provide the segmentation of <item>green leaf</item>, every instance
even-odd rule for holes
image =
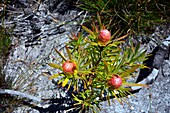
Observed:
[[[132,73],[136,71],[136,69],[141,65],[139,64],[136,65],[122,73],[121,76],[121,77],[125,77],[130,75]]]
[[[112,94],[120,104],[122,104],[121,100],[118,98],[114,91],[112,91]]]
[[[132,83],[125,82],[121,84],[124,86],[136,86],[149,87],[145,84],[142,84]]]
[[[50,80],[55,78],[59,78],[57,77],[61,76],[61,74],[54,74],[48,78],[50,79]]]
[[[73,94],[71,95],[75,98],[73,99],[79,103],[76,104],[81,104],[83,101],[79,99]]]
[[[80,79],[79,74],[78,76],[78,71],[76,70],[74,70],[74,74],[73,74],[75,79]]]
[[[139,53],[140,45],[141,44],[137,44],[136,48],[135,49],[135,54]]]
[[[92,73],[91,70],[84,70],[80,71],[80,69],[78,73],[82,74],[86,74],[84,75]]]
[[[58,69],[63,70],[62,68],[63,67],[55,63],[49,63],[48,65],[51,67]]]
[[[112,46],[117,47],[117,45],[113,43],[112,43],[107,46],[109,47],[114,47]]]
[[[97,13],[97,17],[100,27],[103,27],[102,26],[102,24],[100,16],[98,12]],[[103,28],[101,28],[101,29],[102,29]]]
[[[55,50],[61,58],[65,61],[67,61],[67,60],[63,54],[56,49]]]
[[[145,60],[146,52],[147,51],[143,51],[143,52],[139,54],[139,55],[134,58],[131,59],[129,63],[132,63],[136,61]]]
[[[94,42],[90,42],[90,45],[94,46],[98,46],[98,43]]]
[[[123,91],[125,90],[119,90],[121,97],[126,97],[127,96],[126,91],[127,90]]]
[[[68,88],[66,89],[69,90],[70,89],[72,82],[72,80],[69,84]]]
[[[126,59],[126,55],[123,55],[121,59],[120,60],[120,56],[118,56],[118,60],[115,62],[117,62],[116,69],[117,70],[121,69],[122,65],[124,65]]]
[[[136,97],[138,97],[136,95],[130,92],[130,89],[126,90],[123,92],[127,95],[130,95]]]
[[[104,68],[106,72],[107,76],[109,73],[108,65],[106,61],[104,61]]]
[[[120,41],[127,37],[128,36],[130,35],[128,34],[124,35],[124,36],[114,39],[114,41]]]
[[[93,36],[91,37],[95,37],[94,33],[89,29],[87,27],[83,26],[82,27],[83,29],[91,35]]]
[[[106,97],[108,102],[109,106],[112,105],[110,103],[110,99],[109,92]]]
[[[87,89],[87,81],[85,77],[83,79],[85,80],[82,80],[84,85],[84,89]]]
[[[83,99],[84,99],[85,101],[86,97],[84,93],[80,93]]]
[[[64,86],[68,83],[69,79],[67,77],[62,83],[62,87],[66,87]]]
[[[71,52],[70,51],[67,45],[66,47],[65,45],[66,49],[66,50],[70,60],[72,60]]]
[[[120,30],[119,28],[111,37],[112,40],[117,34]]]

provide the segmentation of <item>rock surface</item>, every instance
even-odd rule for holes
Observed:
[[[64,43],[68,41],[68,35],[71,35],[71,32],[75,33],[78,32],[79,26],[81,23],[84,16],[84,12],[77,11],[76,8],[70,5],[67,5],[66,1],[57,1],[46,0],[40,3],[36,3],[33,7],[29,0],[27,1],[19,1],[19,3],[14,3],[12,8],[17,10],[9,10],[7,14],[12,16],[4,21],[6,29],[8,27],[15,26],[13,32],[12,43],[13,47],[10,54],[7,62],[4,68],[5,73],[7,77],[13,78],[12,87],[15,90],[23,92],[45,99],[65,97],[66,93],[61,90],[57,89],[58,87],[54,84],[47,78],[52,74],[58,72],[47,65],[49,62],[55,62],[55,58],[59,57],[54,50],[55,48],[61,51],[64,47]],[[13,112],[20,112],[25,111],[25,109],[29,111],[30,108],[26,107],[19,107],[19,109]]]
[[[54,84],[48,78],[48,76],[57,71],[50,68],[48,65],[49,62],[55,62],[54,57],[57,58],[57,54],[54,52],[54,48],[56,48],[63,51],[64,43],[68,41],[68,35],[72,32],[76,33],[79,29],[78,25],[81,23],[85,13],[78,10],[74,7],[68,7],[64,1],[54,0],[44,0],[44,2],[31,4],[29,0],[17,0],[21,2],[15,4],[12,8],[17,10],[9,10],[10,17],[5,20],[6,27],[15,26],[12,39],[13,48],[11,52],[5,67],[4,68],[6,75],[12,77],[13,79],[12,85],[14,90],[28,93],[45,99],[65,97],[66,93],[61,90]],[[124,104],[123,106],[116,102],[110,106],[106,102],[102,102],[102,109],[101,113],[170,113],[170,59],[166,59],[163,63],[158,76],[155,82],[150,85],[150,88],[144,88],[134,95],[138,96],[136,97],[129,96],[128,102],[130,106]],[[170,24],[162,27],[157,27],[154,33],[150,36],[153,40],[148,43],[148,52],[152,51],[158,44],[153,41],[159,42],[170,35]],[[28,107],[19,107],[14,111],[15,113],[26,112],[34,113],[39,112]]]

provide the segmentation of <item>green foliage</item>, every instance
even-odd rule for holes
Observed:
[[[1,57],[7,55],[7,53],[8,53],[11,42],[10,36],[8,32],[10,32],[5,29],[6,28],[0,27],[0,55]]]
[[[7,31],[7,29],[2,27],[1,25],[0,28],[0,88],[3,89],[10,89],[12,86],[12,78],[8,77],[7,78],[3,70],[4,66],[6,62],[10,47],[11,43],[10,34],[8,33],[12,32],[8,29]],[[0,96],[1,100],[0,103],[1,107],[0,111],[1,109],[4,113],[4,111],[12,112],[12,107],[10,106],[12,106],[10,102],[14,101],[14,99],[8,95],[2,95]]]
[[[71,41],[67,43],[66,50],[68,57],[65,57],[62,53],[57,50],[55,50],[59,55],[62,59],[62,64],[66,61],[70,61],[75,63],[77,67],[74,73],[64,73],[61,64],[49,63],[49,66],[60,70],[61,72],[51,76],[50,79],[52,79],[60,77],[59,83],[57,83],[63,87],[69,86],[67,88],[73,87],[78,94],[73,94],[74,99],[77,103],[75,105],[77,109],[82,108],[82,110],[91,108],[95,113],[98,108],[100,111],[99,103],[104,99],[102,98],[107,98],[107,99],[110,104],[110,96],[115,96],[116,99],[121,103],[125,101],[122,97],[126,97],[130,92],[129,86],[145,86],[147,85],[131,83],[127,83],[126,80],[135,75],[135,72],[140,68],[145,68],[144,64],[140,64],[145,60],[145,52],[141,49],[139,44],[135,46],[130,40],[130,45],[122,47],[125,36],[127,39],[128,33],[122,37],[114,39],[117,33],[112,34],[112,39],[107,44],[103,44],[99,42],[98,37],[99,33],[99,29],[107,28],[101,23],[100,24],[99,28],[95,25],[92,25],[93,30],[91,30],[84,26],[82,26],[84,30],[88,33],[88,36],[85,36],[81,33],[78,34],[78,36],[73,35],[70,37]],[[112,88],[107,82],[112,78],[113,75],[119,75],[123,81],[122,86],[117,89]],[[99,23],[101,20],[98,14]],[[106,95],[105,97],[102,95]],[[83,90],[82,88],[83,85]]]
[[[94,13],[99,12],[103,21],[105,25],[109,25],[109,28],[114,32],[120,29],[120,31],[126,31],[130,30],[133,32],[137,33],[141,32],[148,33],[151,31],[149,29],[153,27],[156,24],[164,23],[166,22],[170,22],[170,17],[169,19],[170,11],[170,2],[166,0],[80,0],[80,2],[78,5],[78,7],[91,13],[92,14],[96,14]],[[97,17],[95,16],[91,16],[93,17],[89,19],[90,24],[92,20],[96,20]]]

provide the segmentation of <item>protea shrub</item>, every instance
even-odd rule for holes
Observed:
[[[93,30],[86,28],[88,27],[82,26],[83,30],[89,34],[85,36],[81,33],[78,34],[78,36],[74,35],[70,36],[70,41],[66,45],[66,51],[68,55],[64,56],[61,51],[55,50],[62,59],[62,63],[49,63],[50,67],[56,68],[60,70],[57,74],[53,74],[49,79],[60,78],[59,82],[63,87],[67,87],[68,91],[70,87],[74,88],[73,98],[76,101],[75,105],[77,109],[86,110],[90,108],[95,112],[96,108],[100,108],[99,103],[107,99],[110,104],[110,97],[115,97],[120,103],[125,101],[122,97],[126,97],[129,92],[131,86],[144,86],[146,85],[131,83],[127,82],[127,79],[131,78],[132,76],[136,75],[136,71],[140,69],[145,67],[142,63],[145,59],[146,56],[144,51],[140,48],[140,44],[134,46],[131,40],[127,46],[125,45],[122,50],[122,46],[124,43],[125,38],[130,38],[127,34],[120,37],[116,37],[116,33],[112,36],[107,27],[100,23],[100,24],[101,25],[92,25]],[[100,18],[97,19],[101,22]],[[83,90],[82,88],[83,85]]]

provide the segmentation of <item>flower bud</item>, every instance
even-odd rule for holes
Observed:
[[[113,77],[108,81],[110,82],[108,82],[110,86],[113,86],[111,87],[115,89],[119,88],[122,84],[122,78],[121,77],[117,75],[113,75]]]
[[[100,42],[105,43],[107,43],[111,38],[111,33],[106,29],[102,30],[101,30],[98,38]]]
[[[66,73],[74,73],[74,71],[76,68],[76,67],[75,63],[74,63],[70,61],[67,61],[62,64],[63,72]]]

